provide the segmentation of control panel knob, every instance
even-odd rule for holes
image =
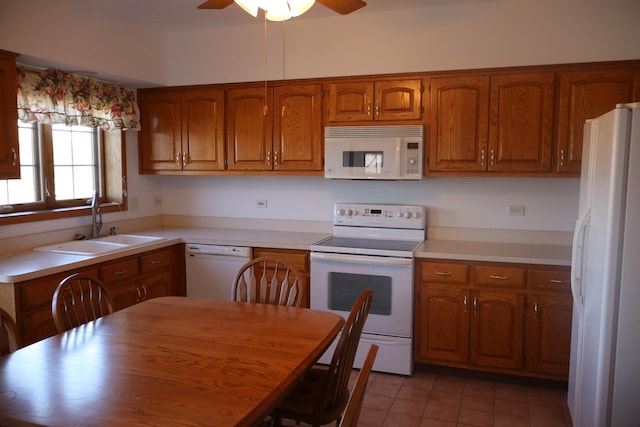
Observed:
[[[399,211],[397,214],[397,215],[399,218],[403,218],[405,214],[404,213],[403,211]]]
[[[345,209],[340,209],[339,211],[339,215],[341,216],[345,216],[346,212]]]
[[[347,214],[348,216],[352,216],[353,215],[353,211],[352,209],[348,209]]]
[[[354,211],[353,215],[356,216],[360,215],[359,211],[357,209],[355,210]]]
[[[415,214],[415,218],[418,219],[421,217],[421,214],[418,210]]]
[[[412,217],[412,213],[411,212],[407,212],[406,214],[406,218],[409,219]]]

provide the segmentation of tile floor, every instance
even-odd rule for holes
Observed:
[[[535,385],[530,381],[511,378],[501,381],[482,379],[479,376],[458,371],[437,372],[425,367],[421,367],[410,377],[372,372],[368,384],[358,426],[363,427],[461,427],[465,426],[508,427],[572,427],[566,404],[566,388],[555,384]],[[359,373],[355,369],[351,378],[352,384]],[[285,420],[284,425],[296,425]],[[303,422],[299,427],[307,427]]]

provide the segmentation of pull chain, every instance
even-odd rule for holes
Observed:
[[[267,24],[266,11],[264,17],[264,73],[265,71],[264,78],[264,98],[263,115],[267,115],[269,110],[268,103],[267,79],[267,49],[268,51],[267,44]]]

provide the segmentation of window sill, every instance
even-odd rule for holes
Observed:
[[[37,211],[31,211],[4,213],[0,213],[0,225],[18,224],[75,217],[84,216],[91,216],[91,206],[83,206],[81,207],[76,207]],[[107,213],[118,212],[127,210],[126,206],[122,206],[114,202],[108,202],[100,205],[101,213]]]

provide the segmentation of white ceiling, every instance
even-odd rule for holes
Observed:
[[[97,8],[146,26],[169,32],[194,30],[215,27],[231,26],[253,24],[257,19],[262,20],[262,14],[255,18],[245,12],[234,3],[222,10],[201,10],[196,7],[205,0],[84,0]],[[379,13],[391,10],[421,8],[457,3],[464,3],[484,0],[364,0],[368,5],[358,10],[352,14]],[[340,15],[318,3],[316,3],[307,13],[295,19],[306,19],[321,18]]]

